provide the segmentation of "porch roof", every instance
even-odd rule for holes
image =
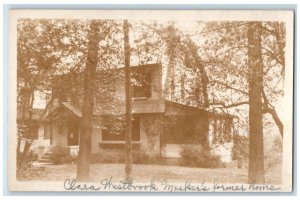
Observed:
[[[178,114],[181,113],[185,113],[196,114],[194,113],[206,114],[210,117],[214,118],[215,117],[225,117],[234,118],[235,116],[226,113],[220,113],[208,111],[191,106],[165,100],[148,100],[142,99],[144,100],[132,100],[132,114],[152,114],[159,113],[174,114],[170,109],[177,112],[174,112]],[[94,109],[93,115],[96,116],[102,115],[117,114],[125,114],[125,105],[124,103],[118,106],[119,110],[115,112],[116,108],[110,104],[106,104],[101,106],[103,108],[102,110],[98,108]],[[82,117],[82,112],[81,108],[75,105],[70,102],[62,102],[62,105],[73,113],[78,117]],[[121,110],[120,108],[119,106],[121,106]]]
[[[160,113],[164,113],[165,111],[165,105],[164,101],[160,100],[133,100],[132,103],[132,114],[147,114]],[[110,103],[109,103],[99,106],[103,108],[101,110],[99,107],[94,109],[93,115],[97,116],[97,115],[118,114],[125,114],[125,105],[124,103],[120,105],[116,106]],[[78,117],[82,117],[82,109],[75,105],[70,102],[62,102],[62,105],[73,113]],[[116,107],[118,107],[117,111],[116,112]]]

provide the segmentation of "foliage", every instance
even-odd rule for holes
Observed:
[[[281,164],[282,162],[282,141],[280,137],[278,135],[277,138],[276,136],[272,142],[272,146],[271,149],[267,152],[265,154],[265,171],[270,169],[271,168],[275,165],[279,163]]]
[[[55,146],[51,148],[51,159],[54,163],[55,164],[72,163],[76,163],[78,159],[77,156],[71,156],[69,152],[69,149],[57,146]]]
[[[234,142],[232,150],[232,160],[236,160],[239,168],[242,167],[242,163],[248,160],[249,154],[249,141],[248,137],[241,135],[235,135],[234,138]]]
[[[160,164],[162,163],[162,159],[161,155],[157,153],[151,152],[142,149],[138,151],[133,151],[133,163],[140,164]]]
[[[17,165],[17,179],[18,179],[22,180],[27,178],[31,176],[33,171],[32,167],[32,163],[38,159],[38,155],[31,151],[29,151],[28,156],[27,154],[26,160],[23,161],[22,165]],[[16,156],[21,159],[23,154],[20,152],[19,151],[19,156]]]
[[[210,152],[210,148],[207,146],[203,146],[195,144],[194,145],[188,144],[190,145],[182,145],[181,148],[181,164],[185,166],[197,167],[206,168],[215,168],[224,167],[224,165],[221,160],[219,156],[215,155],[214,155]]]
[[[113,150],[115,149],[109,149],[111,150],[106,150],[101,152],[101,153],[96,154],[92,154],[90,157],[90,162],[93,163],[124,163],[125,161],[125,155],[123,151]],[[161,158],[160,155],[150,155],[149,152],[148,152],[144,150],[133,150],[132,154],[133,162],[133,163],[138,164],[157,164],[161,162]]]
[[[235,21],[230,22],[198,22],[204,27],[199,34],[205,39],[199,51],[210,81],[208,87],[210,104],[213,109],[217,107],[237,116],[241,119],[238,123],[247,133],[249,127],[247,120],[248,116],[247,107],[242,105],[248,104],[248,80],[249,76],[248,69],[248,41],[247,34],[249,22]],[[261,39],[262,62],[263,74],[263,94],[265,94],[264,103],[264,108],[266,113],[268,112],[272,114],[274,120],[280,121],[277,116],[273,105],[283,94],[284,69],[285,37],[285,24],[276,22],[262,22],[261,25],[262,30]]]
[[[125,161],[125,156],[124,152],[119,150],[113,149],[108,149],[110,150],[105,150],[99,153],[95,154],[91,154],[90,157],[90,163],[124,163]]]
[[[132,45],[132,57],[140,64],[161,63],[163,67],[162,72],[166,74],[166,78],[164,88],[164,98],[172,101],[191,105],[197,107],[203,108],[205,106],[207,98],[206,89],[207,81],[205,72],[203,66],[200,61],[200,58],[197,52],[197,45],[190,39],[191,38],[179,29],[173,21],[168,22],[152,21],[143,21],[143,22],[132,23],[132,31],[135,33],[133,37],[134,41]]]
[[[62,155],[53,157],[52,159],[54,163],[54,164],[58,164],[71,163],[77,163],[78,159],[77,155],[76,157],[75,157],[68,154],[63,156]]]

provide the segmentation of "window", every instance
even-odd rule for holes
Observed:
[[[219,118],[221,119],[215,119],[212,121],[213,125],[213,144],[223,143],[227,143],[231,141],[232,139],[232,134],[231,136],[232,130],[232,120],[231,118],[225,119],[227,118],[223,119]]]
[[[133,86],[132,90],[133,92],[132,97],[138,98],[139,97],[144,97],[148,98],[151,97],[151,73],[147,72],[147,73],[136,72],[132,74],[133,82]]]
[[[124,125],[121,127],[115,127],[104,129],[102,129],[102,141],[125,141],[125,127]],[[139,118],[135,118],[132,122],[132,140],[135,141],[139,141],[140,139],[140,120]]]

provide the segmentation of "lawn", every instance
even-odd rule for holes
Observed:
[[[247,169],[245,168],[240,169],[236,167],[231,167],[214,169],[196,168],[177,166],[153,165],[134,164],[132,173],[135,181],[146,182],[151,180],[156,181],[160,181],[166,179],[170,181],[176,181],[181,182],[189,179],[193,182],[198,182],[213,183],[216,178],[221,183],[247,183]],[[63,164],[59,165],[54,165],[34,166],[33,171],[35,174],[26,180],[54,181],[58,181],[76,177],[76,164]],[[103,179],[113,177],[114,181],[124,180],[124,164],[91,164],[91,170],[90,172],[92,181],[98,181]],[[280,165],[275,165],[267,171],[265,176],[267,184],[281,184],[281,169]]]

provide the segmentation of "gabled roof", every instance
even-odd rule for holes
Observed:
[[[68,109],[78,117],[82,117],[82,113],[81,109],[70,102],[62,102],[62,105],[66,107]]]

